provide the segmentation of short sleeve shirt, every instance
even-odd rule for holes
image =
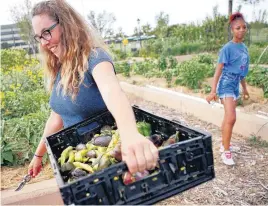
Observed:
[[[90,55],[88,65],[88,69],[85,74],[84,82],[80,85],[78,95],[77,93],[76,99],[72,102],[71,96],[67,95],[63,96],[61,88],[57,93],[57,86],[61,78],[60,76],[60,72],[58,72],[53,88],[52,93],[50,99],[50,106],[54,112],[60,115],[63,121],[64,128],[71,126],[88,118],[95,114],[107,109],[107,108],[103,100],[99,90],[93,78],[92,73],[96,65],[102,62],[110,62],[113,66],[113,62],[111,56],[107,52],[100,48],[96,48],[96,52],[92,51]]]
[[[247,75],[249,66],[249,57],[248,50],[244,43],[235,43],[231,41],[230,40],[220,51],[219,57],[218,59],[218,63],[223,63],[224,65],[223,71],[231,73],[240,75],[240,76],[244,77]]]

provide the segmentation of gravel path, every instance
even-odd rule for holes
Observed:
[[[211,181],[204,183],[189,190],[158,203],[158,205],[176,205],[180,204],[187,205],[199,204],[227,205],[268,205],[268,147],[262,146],[258,144],[254,144],[241,135],[234,134],[232,140],[233,144],[241,149],[233,155],[236,162],[236,166],[227,166],[222,163],[220,159],[219,147],[220,145],[220,128],[212,124],[201,121],[195,117],[190,115],[184,114],[176,110],[172,109],[129,95],[129,98],[132,104],[140,105],[140,107],[153,112],[158,115],[163,116],[169,119],[177,119],[191,126],[198,127],[211,133],[213,140],[214,161],[216,178]]]

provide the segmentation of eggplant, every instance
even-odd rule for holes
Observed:
[[[164,140],[163,139],[161,136],[162,135],[156,134],[152,134],[154,135],[149,136],[149,140],[154,143],[154,144],[156,147],[160,147],[163,143]]]
[[[83,177],[81,176],[86,176],[87,174],[87,172],[79,168],[75,168],[71,173],[71,174],[74,178]]]
[[[90,150],[92,151],[88,151],[86,154],[86,157],[91,158],[96,158],[97,156],[96,152],[94,150]]]
[[[76,168],[75,167],[73,164],[74,163],[68,162],[66,163],[65,163],[61,166],[60,170],[62,171],[60,172],[66,173],[67,171],[67,173]]]
[[[79,143],[76,147],[76,150],[79,151],[85,149],[87,149],[85,144],[80,143],[80,145]]]
[[[103,135],[95,137],[92,139],[92,144],[96,146],[107,147],[109,144],[112,138],[112,136],[108,135]]]

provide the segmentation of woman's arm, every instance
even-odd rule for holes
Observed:
[[[122,90],[115,74],[114,69],[111,63],[107,62],[100,62],[94,69],[92,73],[94,79],[98,87],[106,105],[109,110],[115,119],[119,130],[120,136],[122,143],[122,152],[123,160],[126,162],[131,173],[134,173],[138,171],[142,172],[146,169],[150,169],[156,166],[157,161],[158,157],[158,151],[151,141],[139,134],[136,125],[135,117],[131,106],[126,96]]]
[[[60,116],[61,115],[59,115],[53,111],[52,111],[46,123],[44,130],[43,135],[36,150],[35,154],[39,156],[43,156],[46,152],[46,150],[44,138],[45,138],[57,132],[63,128],[63,122]]]

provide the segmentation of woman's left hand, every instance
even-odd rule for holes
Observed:
[[[121,139],[121,146],[122,158],[126,163],[130,172],[130,173],[143,172],[146,170],[150,170],[155,168],[158,160],[158,150],[154,144],[148,139],[140,134],[140,133],[136,132],[135,134],[132,134],[127,137],[127,139]]]

